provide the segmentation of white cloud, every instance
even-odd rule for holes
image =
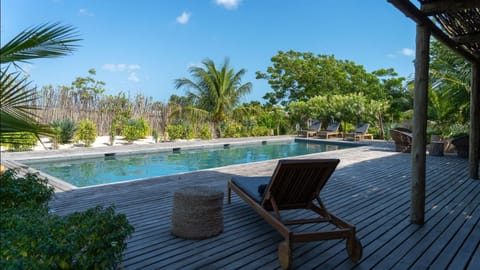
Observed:
[[[78,13],[80,16],[84,16],[93,17],[94,15],[94,13],[84,8],[81,8]]]
[[[227,9],[235,9],[240,5],[241,1],[242,0],[215,0],[215,3],[218,5],[222,6]]]
[[[395,58],[398,56],[395,54],[387,54],[386,56],[389,58]]]
[[[405,56],[414,56],[415,51],[412,49],[408,48],[404,48],[401,50],[401,54]]]
[[[102,66],[102,70],[103,69],[110,72],[115,72],[116,70],[116,65],[114,64],[105,64]]]
[[[136,82],[139,82],[140,80],[137,73],[135,72],[131,72],[128,77],[128,80]]]
[[[140,65],[136,64],[112,64],[108,63],[110,64],[105,64],[102,66],[102,70],[103,69],[110,72],[114,72],[133,71],[141,69]]]
[[[137,64],[130,64],[128,67],[128,69],[129,71],[138,70],[140,69],[140,66]]]
[[[181,15],[176,18],[177,23],[183,24],[187,24],[188,23],[191,16],[191,13],[189,12],[184,11]]]

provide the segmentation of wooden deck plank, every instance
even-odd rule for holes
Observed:
[[[375,150],[371,147],[356,151],[351,149],[303,156],[299,158],[341,158],[339,166],[321,193],[322,199],[330,211],[357,226],[358,236],[364,246],[364,257],[358,265],[351,263],[345,249],[345,241],[336,240],[295,244],[293,252],[294,269],[315,269],[390,268],[439,269],[451,267],[477,269],[479,263],[480,233],[479,227],[480,191],[480,182],[468,179],[468,165],[466,161],[452,156],[438,157],[427,157],[427,178],[426,223],[423,227],[409,224],[410,180],[410,155]],[[244,202],[234,195],[230,205],[224,204],[224,232],[218,236],[203,240],[186,240],[174,237],[170,232],[171,212],[173,191],[180,187],[195,184],[204,184],[225,190],[227,180],[234,175],[270,175],[277,161],[267,161],[250,165],[241,165],[185,174],[70,191],[56,194],[56,199],[50,203],[57,214],[66,214],[75,211],[81,211],[98,204],[107,205],[115,204],[118,212],[125,213],[136,229],[128,244],[124,257],[123,266],[128,269],[279,269],[277,246],[283,237],[262,219]],[[322,228],[317,225],[308,225],[301,229]]]

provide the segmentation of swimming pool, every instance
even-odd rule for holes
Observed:
[[[119,156],[104,156],[95,158],[72,160],[38,161],[22,162],[26,165],[79,187],[83,187],[101,184],[113,183],[137,179],[176,174],[205,169],[266,160],[289,157],[348,148],[353,147],[352,145],[323,143],[314,143],[298,142],[289,140],[289,141],[234,145],[222,145],[218,147],[183,150]]]

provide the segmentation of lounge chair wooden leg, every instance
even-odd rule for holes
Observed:
[[[282,241],[279,245],[278,250],[279,259],[281,267],[284,269],[289,269],[291,268],[292,260],[292,253],[290,244],[286,241]]]
[[[346,242],[347,248],[347,250],[348,254],[352,261],[356,263],[360,261],[362,257],[363,253],[363,248],[361,243],[357,237],[353,236],[348,238],[347,239],[347,244]]]
[[[227,204],[230,204],[231,202],[231,189],[229,185],[228,184],[227,191]]]

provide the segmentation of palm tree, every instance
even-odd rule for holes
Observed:
[[[187,87],[187,95],[193,97],[196,109],[202,111],[213,124],[215,129],[220,122],[227,120],[228,115],[240,101],[241,97],[250,92],[252,87],[250,82],[241,85],[241,78],[246,72],[245,68],[235,73],[234,69],[229,67],[229,61],[227,57],[220,69],[216,68],[215,63],[211,60],[207,59],[202,62],[203,67],[199,67],[195,66],[190,68],[190,72],[195,81],[185,78],[175,80],[176,88]]]
[[[57,23],[50,23],[26,29],[16,36],[10,41],[0,48],[0,63],[1,67],[0,92],[0,143],[13,144],[22,144],[16,135],[20,132],[32,132],[38,139],[40,135],[52,135],[52,131],[48,126],[40,124],[35,114],[36,90],[30,87],[30,83],[24,75],[22,70],[18,63],[28,63],[28,60],[40,58],[50,58],[62,56],[69,54],[77,47],[76,42],[80,40],[74,28],[70,26],[64,26]],[[20,71],[10,71],[9,69],[11,64]]]

